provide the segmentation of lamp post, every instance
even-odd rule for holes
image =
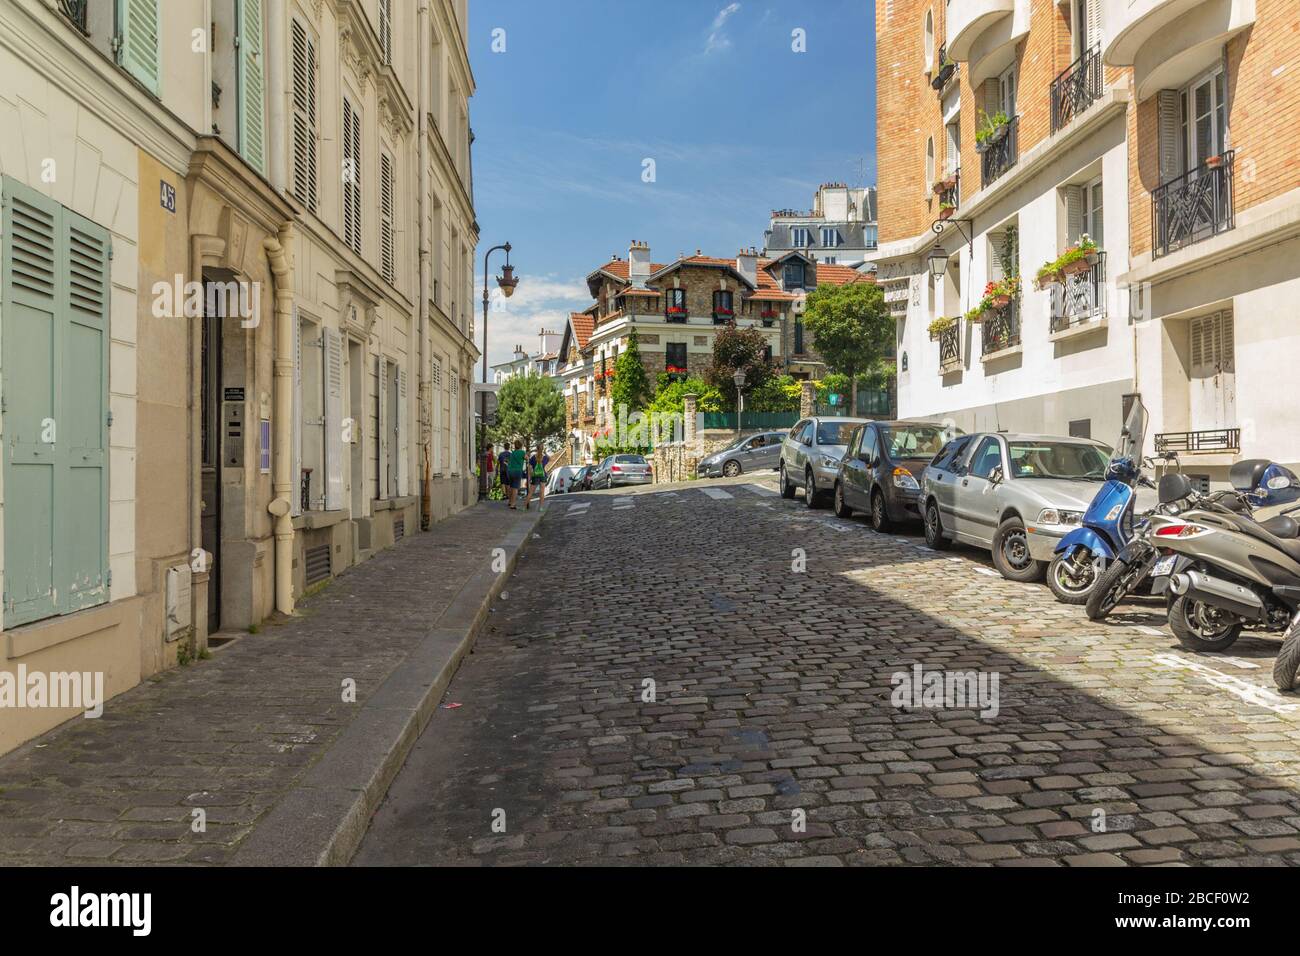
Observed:
[[[732,377],[737,389],[737,439],[739,440],[741,436],[741,417],[743,409],[743,389],[746,377],[743,369],[738,369]]]
[[[482,378],[484,387],[480,405],[480,420],[484,433],[479,462],[479,499],[487,497],[490,480],[486,467],[487,455],[486,431],[487,425],[488,343],[487,339],[489,306],[490,300],[488,282],[490,256],[496,251],[503,250],[506,255],[506,261],[497,280],[499,287],[507,298],[511,297],[519,280],[513,274],[513,266],[508,262],[512,244],[508,242],[488,249],[484,256],[484,285],[482,301],[483,309],[483,341]]]

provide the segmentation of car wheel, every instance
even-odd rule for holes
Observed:
[[[1197,652],[1217,652],[1225,650],[1237,640],[1242,629],[1242,622],[1232,614],[1190,598],[1186,595],[1180,595],[1174,601],[1169,611],[1169,623],[1172,631],[1184,647]]]
[[[1029,547],[1028,534],[1023,523],[1019,518],[1011,517],[1002,522],[995,533],[992,544],[992,552],[993,562],[998,571],[1007,579],[1020,582],[1032,582],[1042,579],[1044,572],[1044,563],[1033,558]]]
[[[888,517],[887,505],[882,492],[878,488],[873,491],[871,499],[871,521],[873,529],[880,533],[891,533],[894,529],[894,522]]]
[[[815,481],[811,469],[805,472],[805,479],[803,489],[803,496],[805,506],[810,509],[817,509],[820,505],[820,496],[816,489]]]
[[[946,550],[950,548],[951,542],[943,533],[941,517],[936,501],[931,500],[926,506],[924,518],[926,545],[935,550]]]
[[[1096,569],[1092,561],[1082,561],[1091,551],[1076,556],[1066,555],[1057,555],[1047,569],[1047,584],[1058,601],[1065,604],[1076,605],[1087,603],[1097,581]]]
[[[834,496],[834,511],[837,517],[847,519],[852,518],[854,511],[845,503],[842,483],[837,481],[835,485]]]
[[[726,462],[723,468],[723,474],[727,477],[737,477],[741,472],[741,467],[738,461],[733,460]]]
[[[779,485],[781,497],[785,499],[793,499],[795,496],[795,489],[788,479],[787,473],[783,461],[779,467]]]

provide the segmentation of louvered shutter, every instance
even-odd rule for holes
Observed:
[[[323,332],[325,339],[325,435],[326,479],[325,490],[327,511],[341,510],[344,506],[344,486],[343,463],[344,450],[343,433],[343,360],[342,338],[339,332],[327,327]]]
[[[377,471],[377,499],[388,499],[388,417],[387,413],[388,397],[388,372],[386,359],[381,355],[377,357],[378,386],[377,403],[378,420],[377,441],[378,466]]]
[[[239,143],[240,153],[258,173],[265,174],[265,99],[262,0],[239,0],[237,16],[238,39]]]
[[[362,242],[361,237],[361,138],[360,115],[348,99],[343,99],[343,146],[345,165],[345,175],[343,180],[344,230],[345,243],[357,253],[361,253]]]
[[[433,455],[433,473],[441,475],[443,470],[443,443],[445,429],[443,415],[442,381],[441,377],[442,365],[440,357],[434,357],[431,379],[433,398],[433,433],[432,437]]]
[[[460,456],[461,432],[459,393],[459,374],[452,370],[450,378],[450,404],[451,416],[450,437],[451,459],[451,472],[455,475],[460,474],[461,461]]]
[[[295,305],[292,316],[293,337],[292,426],[292,469],[291,514],[296,516],[301,514],[301,489],[303,458],[302,452],[303,436],[303,381],[302,336],[301,322]]]
[[[1073,243],[1078,240],[1083,231],[1082,189],[1078,186],[1065,186],[1063,190],[1066,209],[1066,233],[1067,243]]]
[[[318,199],[317,180],[317,63],[315,43],[301,22],[295,19],[292,24],[293,108],[293,141],[294,193],[313,213],[317,210]]]
[[[394,197],[395,189],[393,161],[388,154],[382,152],[380,157],[381,167],[381,271],[383,276],[390,284],[395,283],[395,254]]]
[[[7,178],[3,179],[3,253],[0,257],[0,281],[4,375],[3,430],[4,438],[4,626],[9,627],[102,603],[108,599],[108,375],[110,239],[106,230],[25,186]]]
[[[979,107],[985,115],[991,118],[1001,109],[1000,81],[996,76],[985,80],[980,89],[981,94]],[[984,117],[977,113],[975,118],[977,130],[982,126]]]
[[[407,374],[405,368],[399,368],[397,372],[398,378],[398,419],[396,432],[398,441],[397,476],[397,489],[400,496],[409,495],[409,416],[407,404]]]
[[[988,239],[990,251],[989,256],[989,263],[990,281],[999,281],[1006,276],[1007,271],[1002,260],[1002,252],[1006,237],[1004,232],[989,233]]]
[[[145,87],[156,96],[160,95],[161,57],[159,19],[159,0],[117,0],[117,57],[120,64]]]
[[[384,64],[389,66],[392,62],[392,23],[391,0],[379,0],[379,32]]]
[[[1102,31],[1101,0],[1088,0],[1086,11],[1087,23],[1087,35],[1084,48],[1085,53],[1092,47],[1100,47],[1102,43]]]
[[[1157,96],[1159,167],[1161,181],[1166,182],[1181,175],[1183,171],[1181,158],[1182,152],[1180,143],[1181,131],[1181,98],[1179,92],[1174,90],[1160,90]]]

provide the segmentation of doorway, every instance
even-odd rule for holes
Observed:
[[[200,369],[201,413],[201,479],[200,484],[201,546],[208,556],[208,610],[207,631],[211,636],[220,630],[221,586],[221,462],[222,355],[224,308],[224,296],[210,293],[212,279],[205,276],[204,314],[202,323]]]

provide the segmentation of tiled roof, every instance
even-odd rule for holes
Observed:
[[[818,263],[816,267],[816,277],[819,284],[824,282],[836,285],[848,284],[861,281],[868,282],[874,281],[870,276],[850,267],[836,264]]]
[[[570,320],[576,340],[577,347],[580,351],[586,348],[588,342],[594,331],[595,325],[594,317],[584,312],[571,313]]]

